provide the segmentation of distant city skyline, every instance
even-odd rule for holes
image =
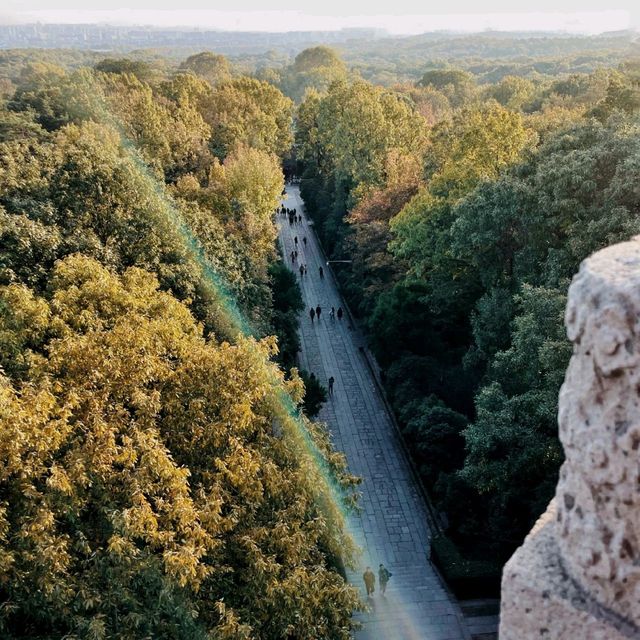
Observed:
[[[101,23],[117,25],[150,25],[162,27],[194,27],[235,31],[264,31],[279,32],[307,30],[327,31],[363,27],[384,29],[392,34],[413,34],[441,30],[472,32],[487,30],[518,31],[558,31],[593,34],[639,27],[640,23],[640,3],[627,0],[613,1],[604,6],[602,2],[567,0],[541,0],[535,4],[537,11],[517,10],[512,2],[504,0],[488,0],[479,4],[466,0],[452,0],[446,4],[446,11],[426,6],[424,13],[415,13],[415,3],[401,0],[392,3],[393,13],[389,12],[390,3],[355,1],[348,2],[312,0],[304,3],[304,9],[299,9],[300,4],[289,0],[275,0],[268,4],[269,10],[264,9],[266,3],[255,0],[236,0],[233,11],[210,9],[213,4],[189,0],[181,3],[182,10],[175,10],[175,2],[138,0],[119,7],[114,3],[106,4],[97,0],[60,0],[53,9],[45,0],[8,0],[0,11],[0,24],[40,22],[66,24]]]

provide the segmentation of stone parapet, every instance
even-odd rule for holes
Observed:
[[[640,236],[603,250],[584,261],[570,288],[565,319],[568,337],[575,347],[559,397],[559,434],[567,458],[561,469],[555,500],[505,567],[503,574],[500,639],[548,638],[555,640],[640,638]]]

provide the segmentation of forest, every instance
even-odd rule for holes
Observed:
[[[338,504],[320,474],[328,469],[347,497],[356,480],[347,474],[343,457],[332,449],[327,432],[300,413],[305,388],[297,371],[280,367],[295,349],[298,286],[278,259],[273,212],[283,188],[281,156],[290,149],[293,103],[275,87],[250,77],[205,79],[186,71],[149,83],[134,63],[108,61],[68,73],[49,63],[28,63],[0,116],[0,636],[19,638],[350,638],[351,613],[359,604],[357,592],[344,581],[341,564],[350,552]],[[272,336],[280,330],[282,351]]]
[[[431,69],[415,82],[383,87],[346,75],[319,91],[308,87],[298,110],[295,147],[302,193],[330,257],[353,260],[352,265],[337,267],[337,275],[353,310],[365,326],[369,342],[383,369],[387,392],[421,476],[442,518],[448,538],[440,547],[452,562],[461,560],[448,543],[453,542],[467,559],[493,562],[495,576],[552,497],[562,456],[556,425],[557,398],[571,350],[562,326],[567,288],[581,261],[595,250],[640,233],[638,180],[640,165],[640,65],[634,58],[612,68],[546,78],[507,76],[494,83],[480,82],[474,74],[461,68]],[[333,60],[330,76],[343,68]]]
[[[110,57],[67,51],[0,51],[0,636],[20,638],[350,639],[352,612],[363,605],[343,574],[353,549],[341,512],[357,504],[357,483],[325,427],[313,419],[323,389],[305,389],[306,374],[295,368],[300,290],[278,253],[274,213],[283,189],[283,173],[299,176],[306,207],[329,257],[353,262],[335,267],[340,285],[382,368],[385,388],[413,460],[441,518],[446,542],[469,561],[482,559],[498,571],[551,499],[562,457],[556,426],[557,395],[571,351],[562,326],[567,287],[583,258],[601,247],[640,233],[640,59],[628,37],[596,42],[581,63],[577,49],[538,41],[507,45],[478,36],[454,45],[461,52],[456,61],[435,62],[408,41],[391,68],[382,68],[383,45],[374,56],[362,43],[341,54],[325,46],[306,48],[291,59],[270,53],[261,64],[202,51],[179,59],[158,51]]]

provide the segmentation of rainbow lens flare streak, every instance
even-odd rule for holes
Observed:
[[[187,223],[170,195],[166,193],[165,186],[152,172],[135,145],[128,137],[122,124],[111,110],[102,95],[102,89],[91,75],[85,73],[78,78],[83,82],[81,100],[88,108],[77,115],[108,126],[117,132],[122,146],[133,166],[138,188],[145,191],[142,195],[153,197],[163,213],[165,220],[179,237],[184,247],[200,268],[204,282],[210,287],[223,313],[230,336],[250,338],[256,337],[252,327],[241,311],[231,291],[209,260],[201,243]],[[280,427],[303,459],[309,472],[309,484],[322,511],[336,536],[336,554],[350,565],[358,545],[356,533],[350,522],[348,501],[353,501],[353,494],[346,493],[305,425],[300,410],[284,387],[276,365],[272,363],[271,374],[274,395],[272,405]]]
[[[318,447],[306,424],[300,410],[284,386],[281,373],[276,364],[270,363],[270,372],[273,394],[270,399],[277,425],[288,445],[292,447],[306,472],[308,489],[314,497],[332,535],[332,552],[344,562],[350,581],[359,586],[364,566],[374,564],[367,551],[367,546],[354,502],[354,489],[346,490]],[[109,108],[100,88],[92,74],[81,74],[84,84],[81,100],[86,106],[78,116],[108,126],[118,134],[122,147],[135,172],[135,177],[142,195],[154,198],[165,219],[158,222],[167,224],[179,238],[185,250],[201,269],[203,282],[209,287],[222,312],[222,322],[226,327],[226,333],[234,339],[254,339],[256,335],[249,322],[242,313],[232,292],[207,256],[202,244],[187,223],[170,195],[166,192],[165,185],[152,171],[126,133],[123,125]],[[388,640],[417,640],[425,638],[425,629],[417,629],[406,607],[401,594],[395,598],[389,597],[387,605],[396,611],[386,622],[384,613],[380,616],[372,612],[377,621],[371,635],[365,629],[363,638],[384,638]],[[366,610],[368,606],[363,604],[361,609]]]

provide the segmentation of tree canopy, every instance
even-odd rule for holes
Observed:
[[[111,61],[90,70],[31,68],[0,113],[0,597],[0,636],[18,638],[157,638],[212,639],[351,638],[351,612],[360,605],[357,593],[341,575],[341,563],[349,561],[352,544],[343,527],[342,509],[355,499],[343,456],[333,450],[325,428],[304,416],[305,387],[293,364],[297,283],[285,283],[275,244],[274,212],[284,183],[278,156],[289,145],[291,104],[275,87],[247,77],[224,81],[214,86],[186,72],[150,85],[132,65]]]
[[[580,262],[593,251],[639,233],[637,184],[639,110],[636,68],[604,69],[545,80],[506,74],[496,82],[480,84],[471,70],[444,66],[427,70],[419,81],[384,89],[358,81],[333,84],[325,94],[312,93],[299,105],[295,146],[302,163],[302,193],[331,256],[354,261],[337,274],[351,304],[366,327],[369,343],[383,367],[387,390],[413,456],[438,508],[448,514],[449,534],[467,555],[502,563],[521,541],[552,495],[562,457],[556,429],[557,395],[571,351],[562,329],[566,289]]]

